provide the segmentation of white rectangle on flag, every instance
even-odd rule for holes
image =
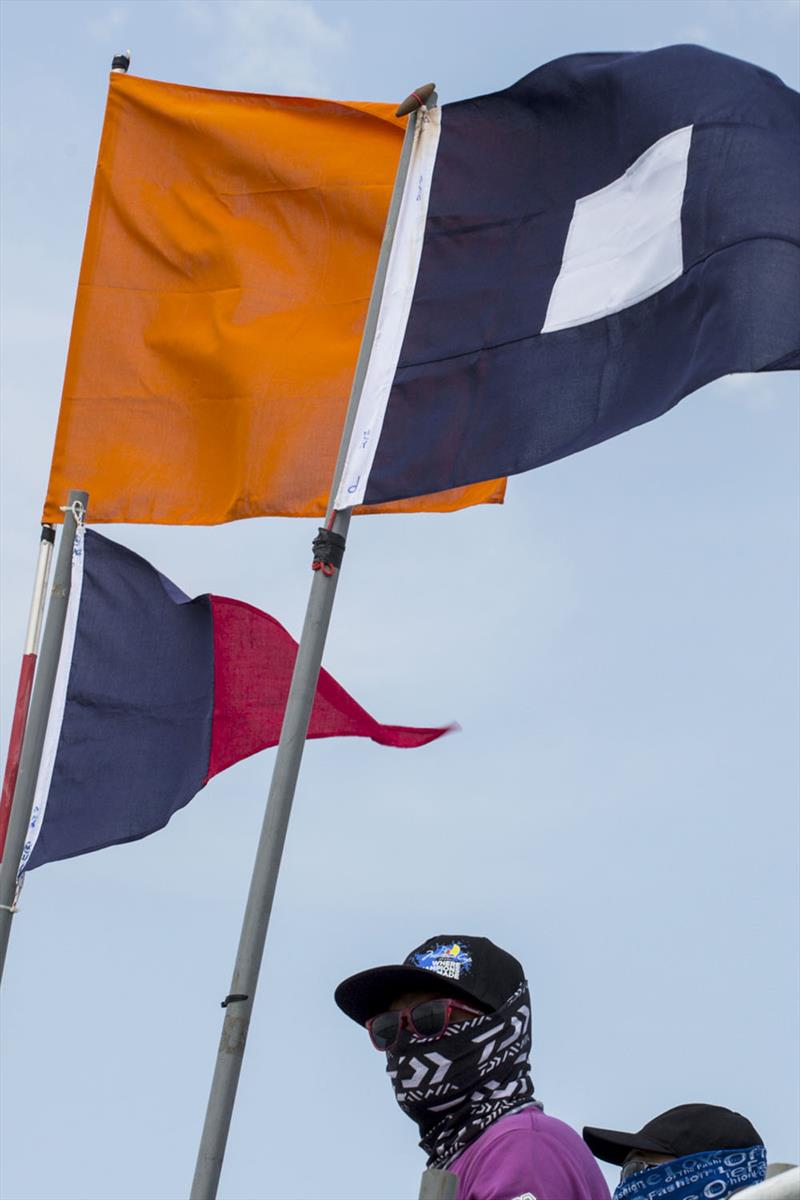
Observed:
[[[662,137],[650,147],[620,177],[602,189],[577,200],[567,236],[561,268],[552,291],[542,332],[547,333],[592,321],[628,307],[648,297],[678,278],[683,272],[681,215],[693,126],[689,125]]]

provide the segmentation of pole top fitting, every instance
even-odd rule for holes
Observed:
[[[115,55],[112,61],[111,70],[112,73],[119,73],[126,74],[129,68],[131,59],[131,52],[128,50],[120,54]]]
[[[428,83],[411,92],[409,96],[398,106],[395,115],[399,117],[408,115],[422,107],[425,107],[428,100],[434,92],[436,87],[435,83]]]

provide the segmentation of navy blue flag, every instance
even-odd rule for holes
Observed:
[[[755,66],[693,45],[644,52],[571,55],[542,67],[501,92],[436,108],[424,117],[401,209],[373,351],[336,506],[385,502],[529,470],[579,451],[661,415],[689,393],[725,374],[800,367],[800,99],[773,74]]]
[[[139,555],[93,531],[80,528],[76,537],[65,630],[28,834],[18,873],[46,863],[142,837],[160,828],[215,775],[240,760],[278,742],[298,644],[274,618],[243,601],[212,595],[189,597]],[[358,736],[401,749],[420,746],[439,738],[448,729],[384,725],[371,716],[323,669],[320,674],[307,737]]]

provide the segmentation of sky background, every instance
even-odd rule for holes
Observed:
[[[660,421],[509,483],[507,505],[442,516],[360,518],[352,526],[325,664],[381,721],[427,725],[459,720],[464,731],[420,751],[393,751],[354,739],[309,744],[303,764],[221,1184],[223,1200],[410,1200],[424,1164],[414,1126],[397,1110],[381,1059],[332,1003],[333,986],[349,972],[401,958],[435,932],[489,935],[526,964],[535,1006],[533,1077],[547,1111],[571,1123],[635,1128],[672,1104],[703,1100],[743,1110],[762,1133],[772,1159],[798,1161],[798,377],[776,374],[725,379],[688,398]],[[130,47],[133,73],[187,84],[354,99],[396,100],[433,78],[443,102],[502,88],[550,58],[579,51],[645,49],[689,40],[754,61],[798,87],[800,11],[793,0],[393,2],[251,0],[119,3],[6,1],[1,5],[3,56],[2,740],[7,742],[110,60]],[[12,931],[3,1008],[3,1194],[6,1200],[175,1200],[188,1193],[274,751],[267,751],[219,776],[157,836],[32,872]],[[193,594],[210,591],[258,604],[298,634],[307,598],[313,521],[261,519],[215,528],[105,527]]]

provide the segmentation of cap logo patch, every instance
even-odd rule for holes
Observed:
[[[436,973],[441,976],[456,980],[469,971],[472,965],[471,955],[464,944],[454,942],[447,944],[438,944],[432,947],[414,953],[411,958],[413,965]]]

